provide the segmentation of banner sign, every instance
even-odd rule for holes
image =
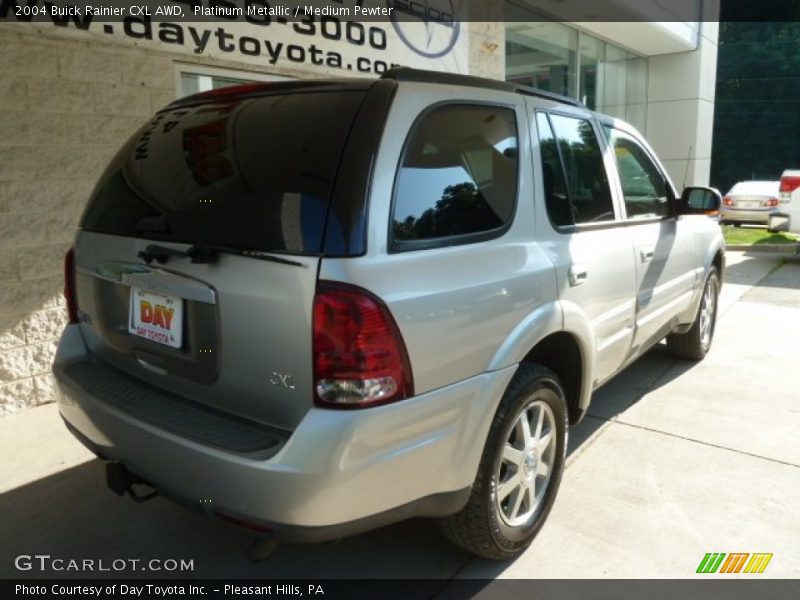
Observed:
[[[422,3],[410,0],[268,0],[177,0],[82,3],[78,1],[0,0],[0,29],[36,29],[53,35],[132,45],[143,48],[227,60],[263,67],[273,65],[285,68],[306,69],[316,74],[373,77],[396,65],[459,73],[468,73],[469,46],[466,28],[455,18],[460,9],[450,0],[432,0]]]

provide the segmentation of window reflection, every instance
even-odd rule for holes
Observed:
[[[517,172],[517,139],[514,112],[508,109],[474,106],[452,105],[438,108],[428,113],[416,126],[409,140],[397,178],[393,220],[393,232],[395,241],[426,240],[489,231],[503,226],[510,217],[515,204]]]
[[[333,93],[276,94],[173,108],[159,113],[128,142],[108,167],[96,189],[81,224],[85,229],[104,233],[188,243],[208,243],[244,249],[319,253],[333,186],[345,142],[363,98],[363,91]]]
[[[631,136],[615,128],[607,127],[605,131],[614,149],[614,154],[617,165],[626,208],[627,217],[634,219],[661,217],[669,215],[669,194],[665,178],[641,146]]]
[[[575,223],[593,223],[614,220],[615,217],[609,184],[600,148],[590,121],[559,115],[550,115],[551,121],[564,167],[569,195],[570,207]]]
[[[647,60],[583,31],[579,31],[562,23],[548,21],[538,13],[520,5],[516,1],[506,0],[505,7],[507,17],[506,32],[506,80],[579,99],[590,108],[625,120],[643,131],[646,117]]]

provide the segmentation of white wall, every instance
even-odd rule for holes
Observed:
[[[717,55],[718,23],[706,22],[701,24],[699,44],[695,51],[649,57],[647,119],[645,135],[656,151],[679,189],[684,185],[708,185],[710,170],[715,94]]]

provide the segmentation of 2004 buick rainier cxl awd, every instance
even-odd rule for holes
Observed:
[[[142,494],[140,483],[270,539],[304,541],[333,539],[413,516],[437,517],[445,536],[478,555],[500,559],[517,555],[533,540],[553,504],[564,467],[568,427],[581,419],[595,389],[666,336],[668,348],[684,358],[701,359],[711,344],[724,259],[721,229],[706,214],[719,209],[720,193],[708,188],[688,188],[679,196],[650,147],[632,127],[560,96],[495,81],[400,68],[376,80],[310,81],[246,85],[185,97],[160,111],[115,155],[91,197],[65,268],[69,319],[55,359],[61,414],[72,433],[108,462],[108,483],[118,493]]]

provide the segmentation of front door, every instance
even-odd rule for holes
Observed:
[[[675,322],[676,317],[689,306],[697,278],[694,247],[685,222],[676,218],[673,211],[674,193],[667,179],[646,148],[633,134],[611,126],[606,126],[605,131],[617,164],[627,231],[634,245],[637,283],[637,298],[636,329],[631,352],[635,355],[664,336]]]

